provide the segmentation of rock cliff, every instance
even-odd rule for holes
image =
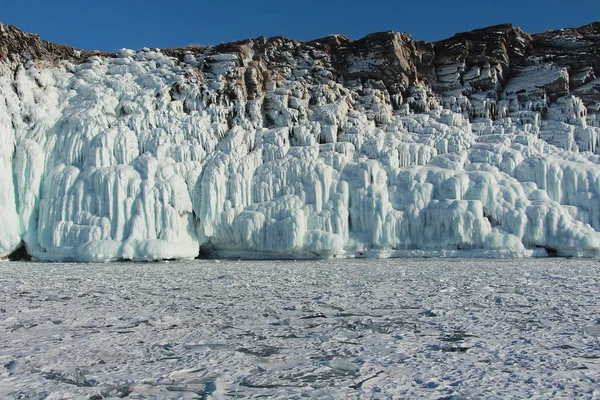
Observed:
[[[356,41],[338,34],[304,43],[281,37],[254,39],[214,46],[171,49],[122,50],[114,54],[85,51],[46,42],[12,26],[0,24],[0,135],[3,145],[0,151],[0,218],[0,256],[8,256],[24,245],[30,255],[40,259],[92,261],[194,257],[200,252],[248,256],[465,255],[558,255],[597,256],[600,252],[600,174],[598,148],[600,129],[600,22],[581,27],[530,35],[509,24],[462,33],[436,43],[416,42],[409,35],[391,32],[374,33]]]

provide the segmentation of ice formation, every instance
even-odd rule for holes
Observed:
[[[0,27],[0,256],[6,257],[23,245],[37,259],[90,261],[192,258],[204,251],[251,256],[327,256],[443,254],[512,255],[551,254],[582,256],[600,256],[600,82],[600,24],[585,27],[531,36],[509,25],[471,32],[437,43],[416,43],[408,35],[382,32],[354,42],[338,35],[307,43],[281,38],[264,38],[206,48],[122,50],[112,55],[88,53],[43,42],[6,25]]]

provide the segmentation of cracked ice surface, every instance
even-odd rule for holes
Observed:
[[[170,263],[167,275],[162,264],[112,264],[96,265],[12,263],[0,264],[0,306],[0,397],[33,398],[151,397],[168,398],[246,398],[264,396],[271,398],[295,398],[303,395],[313,398],[595,398],[600,396],[600,304],[600,263],[588,260],[524,259],[496,260],[464,259],[357,260],[241,262],[185,261]]]
[[[580,99],[566,95],[550,104],[542,88],[564,80],[564,71],[544,66],[522,70],[497,103],[482,93],[481,98],[444,97],[445,110],[430,90],[415,83],[408,99],[393,111],[388,93],[369,82],[344,85],[327,78],[326,60],[305,49],[300,58],[289,56],[291,68],[278,79],[266,80],[264,92],[249,96],[243,79],[257,73],[235,54],[186,55],[183,62],[152,50],[123,50],[111,58],[91,57],[81,65],[40,66],[31,61],[21,65],[0,64],[0,133],[3,144],[0,153],[0,258],[8,255],[24,243],[31,255],[43,260],[105,261],[119,259],[167,259],[196,257],[201,246],[228,254],[260,254],[268,256],[341,256],[372,252],[379,256],[463,251],[465,255],[544,255],[544,248],[561,255],[597,256],[600,249],[600,174],[598,150],[600,128],[587,125],[587,111]],[[530,100],[519,94],[525,87],[537,94]],[[414,115],[411,107],[429,111]]]

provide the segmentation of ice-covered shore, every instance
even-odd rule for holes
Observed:
[[[600,255],[600,174],[597,64],[592,56],[597,50],[597,24],[536,39],[511,26],[491,28],[475,36],[489,47],[482,56],[452,51],[462,44],[419,44],[403,34],[376,34],[355,42],[338,35],[305,44],[284,38],[260,39],[204,49],[122,51],[113,55],[83,55],[74,50],[71,59],[51,60],[29,54],[8,54],[0,63],[0,256],[8,256],[24,244],[29,254],[41,260],[99,261],[194,258],[200,251],[270,255],[315,256],[462,254],[521,256],[545,253],[573,256]],[[544,41],[583,46],[566,57],[535,55]],[[17,34],[11,26],[1,25],[5,37]],[[582,60],[577,51],[588,51],[592,61]],[[434,61],[424,61],[429,53]]]
[[[166,265],[150,263],[113,263],[97,265],[50,263],[0,263],[0,331],[0,398],[94,399],[99,398],[216,399],[235,398],[389,399],[394,398],[425,399],[457,398],[505,400],[531,398],[597,399],[600,395],[600,327],[599,312],[600,264],[595,260],[522,259],[497,260],[391,259],[384,260],[240,261],[177,261]]]

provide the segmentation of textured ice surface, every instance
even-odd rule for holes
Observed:
[[[490,260],[468,259],[391,260],[270,261],[266,262],[205,261],[168,263],[168,275],[163,264],[66,264],[0,263],[0,398],[90,398],[94,396],[140,398],[301,398],[484,398],[488,399],[551,398],[598,398],[600,394],[600,263],[588,260],[526,259]]]
[[[265,78],[264,87],[251,91],[257,80],[251,54],[186,54],[183,62],[154,50],[123,50],[112,58],[95,56],[78,66],[65,62],[56,67],[33,62],[0,65],[0,220],[0,257],[8,255],[24,243],[29,253],[38,259],[92,261],[194,258],[201,248],[226,254],[260,254],[264,256],[339,256],[367,253],[383,256],[463,251],[467,254],[522,255],[549,253],[579,256],[597,256],[600,249],[600,175],[598,147],[600,129],[588,124],[587,111],[581,100],[561,91],[569,75],[555,64],[540,64],[518,71],[497,100],[484,91],[467,98],[458,92],[437,96],[417,82],[406,99],[394,98],[375,81],[339,83],[331,79],[331,56],[306,49],[281,53],[288,64],[276,79]],[[468,74],[469,81],[497,79],[497,71],[486,65]],[[545,93],[549,87],[564,96],[550,100]],[[440,76],[454,77],[451,67],[439,68]]]

